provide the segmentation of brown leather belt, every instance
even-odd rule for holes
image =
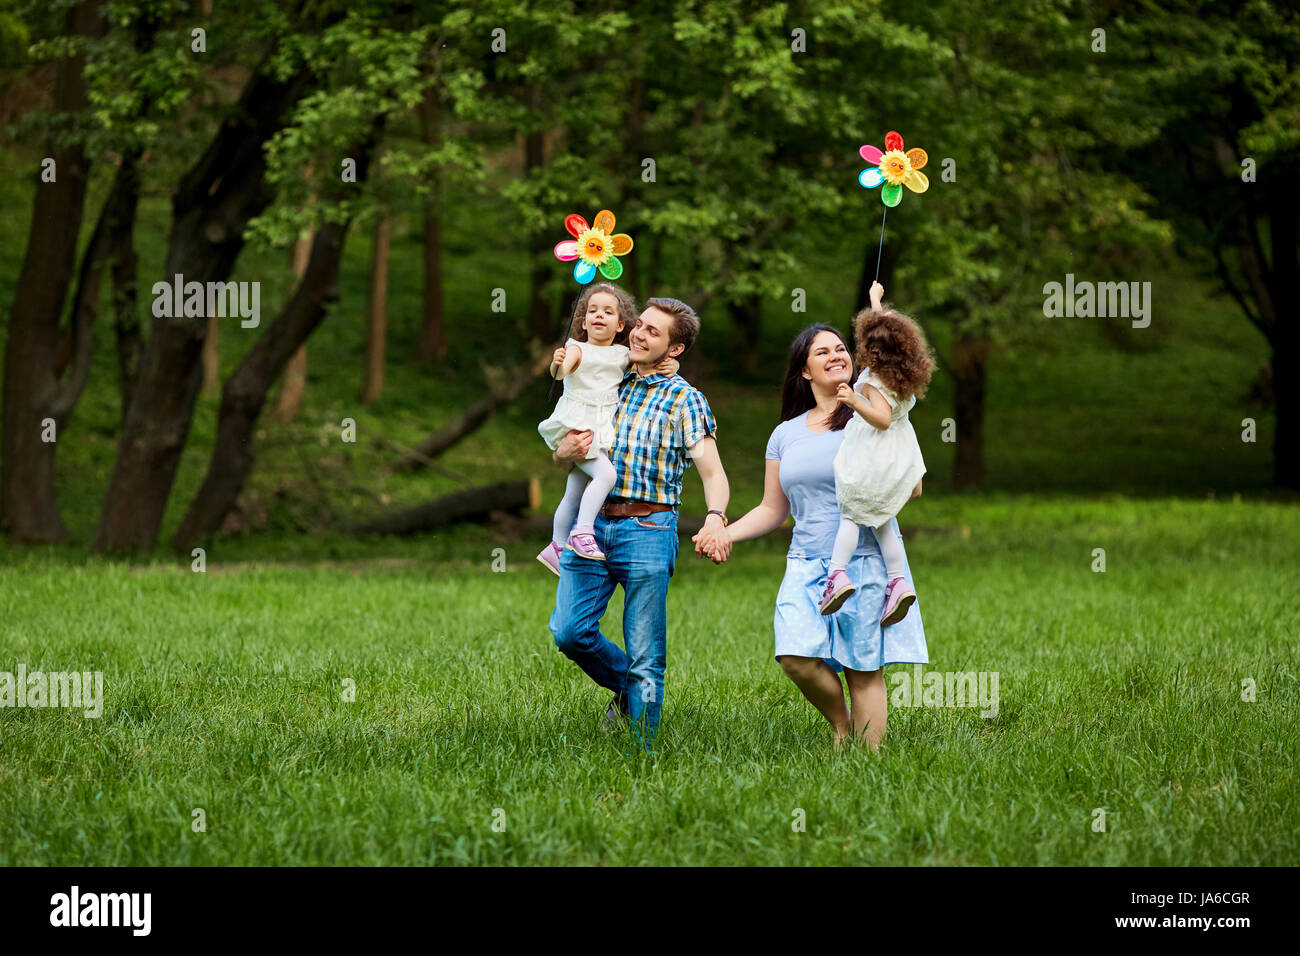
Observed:
[[[600,510],[600,514],[607,518],[643,517],[655,513],[675,510],[675,506],[667,504],[638,501],[609,501]]]

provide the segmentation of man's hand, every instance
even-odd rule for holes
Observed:
[[[692,537],[697,555],[709,557],[716,564],[724,563],[729,556],[733,543],[719,516],[710,514],[699,532]]]
[[[561,465],[567,464],[571,465],[585,459],[590,449],[592,440],[592,433],[589,429],[581,431],[570,431],[560,442],[555,450],[553,457],[556,464]]]

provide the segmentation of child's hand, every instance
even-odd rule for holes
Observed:
[[[840,383],[837,388],[835,398],[838,403],[854,407],[856,403],[856,395],[852,387],[846,383]]]
[[[556,371],[563,365],[566,354],[566,350],[563,346],[555,351],[550,368],[551,375],[554,379]]]
[[[883,286],[877,281],[873,281],[869,291],[871,303],[873,309],[880,309],[883,298]]]
[[[656,365],[654,370],[656,373],[670,377],[676,374],[680,368],[680,363],[674,358],[667,356]]]

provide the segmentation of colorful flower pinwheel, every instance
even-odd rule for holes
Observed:
[[[633,239],[627,234],[614,234],[615,216],[610,210],[602,210],[597,215],[593,224],[589,225],[583,217],[577,214],[571,214],[565,218],[565,227],[574,238],[561,241],[554,248],[555,257],[562,261],[575,261],[574,277],[577,282],[584,285],[590,283],[598,270],[606,279],[615,280],[621,276],[623,268],[617,257],[624,256],[633,249]]]
[[[916,148],[904,152],[904,140],[895,130],[886,134],[884,152],[874,146],[865,145],[860,148],[860,156],[873,166],[863,170],[859,176],[859,182],[865,188],[871,189],[884,185],[881,191],[882,202],[888,207],[897,206],[901,199],[901,186],[905,185],[914,192],[923,194],[929,187],[928,178],[920,171],[927,163],[928,157],[924,149]]]

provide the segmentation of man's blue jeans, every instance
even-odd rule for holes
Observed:
[[[678,550],[677,511],[658,512],[644,517],[596,518],[594,531],[597,543],[608,559],[602,562],[580,557],[570,550],[564,550],[555,608],[549,626],[559,650],[578,664],[596,683],[625,699],[636,739],[643,749],[650,749],[657,732],[663,699],[666,658],[666,597]],[[625,651],[601,634],[599,624],[617,584],[625,591],[623,626]]]

